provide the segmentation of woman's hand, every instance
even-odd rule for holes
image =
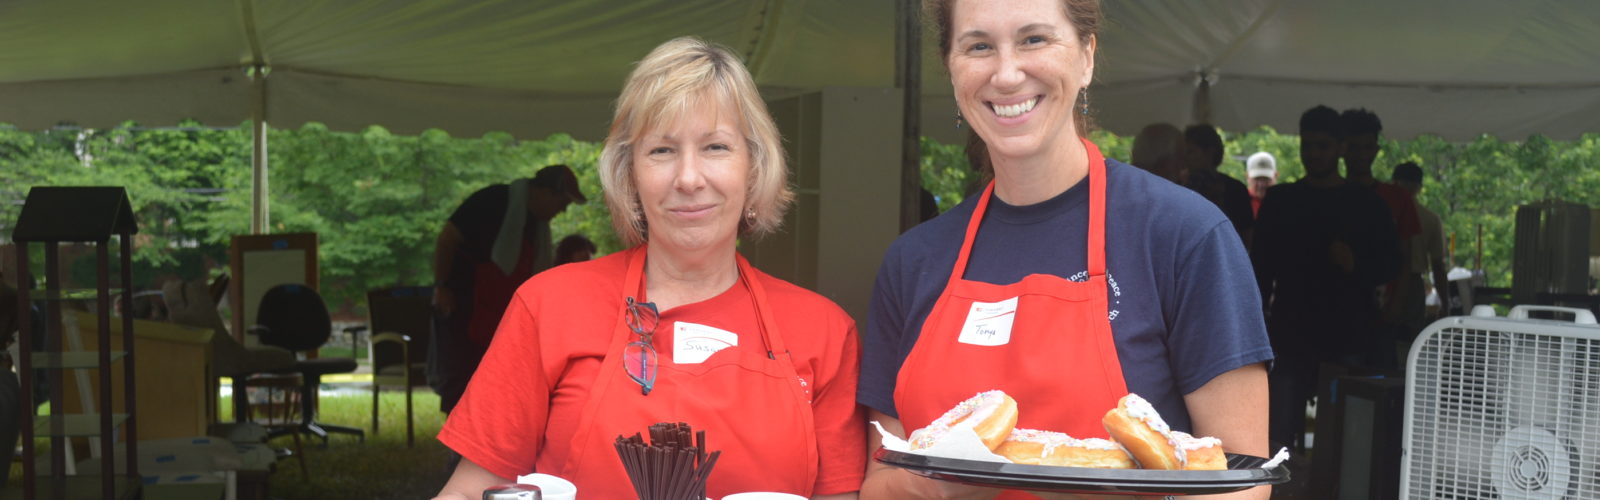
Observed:
[[[1337,240],[1329,245],[1329,261],[1335,265],[1345,274],[1350,274],[1354,272],[1356,263],[1353,251],[1349,245],[1341,240]]]
[[[435,498],[437,500],[470,500],[480,497],[483,490],[497,485],[515,482],[514,479],[509,479],[498,476],[484,468],[463,457],[458,464],[453,474]]]

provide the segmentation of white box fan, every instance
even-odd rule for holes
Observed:
[[[1492,309],[1480,305],[1471,316],[1446,318],[1432,324],[1417,337],[1408,360],[1400,499],[1600,499],[1600,328],[1589,310],[1543,306],[1516,306],[1506,318],[1495,317]],[[1528,319],[1535,312],[1571,315],[1572,321]]]

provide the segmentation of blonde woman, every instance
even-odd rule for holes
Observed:
[[[622,90],[599,167],[614,225],[631,249],[590,261],[562,266],[534,277],[519,289],[482,364],[438,438],[464,457],[439,497],[476,499],[484,488],[536,471],[571,479],[585,498],[630,498],[634,493],[612,443],[617,436],[639,433],[655,422],[683,422],[706,432],[709,448],[723,451],[708,482],[707,494],[714,498],[743,491],[780,491],[816,498],[855,498],[865,470],[864,423],[854,401],[858,356],[854,322],[828,299],[758,271],[736,252],[737,238],[758,236],[776,229],[791,199],[780,138],[749,73],[728,50],[691,38],[677,38],[656,48],[639,63]]]

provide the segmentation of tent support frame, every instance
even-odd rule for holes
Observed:
[[[919,0],[897,0],[896,5],[896,85],[903,93],[900,210],[900,229],[902,233],[921,222],[921,194],[923,189],[920,171],[921,159],[920,141],[921,99],[921,5]]]
[[[250,228],[251,234],[263,234],[270,231],[269,221],[268,159],[267,90],[266,85],[267,69],[262,65],[253,66],[251,73],[252,83],[252,157],[251,217]]]

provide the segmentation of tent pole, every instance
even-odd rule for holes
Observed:
[[[921,16],[919,0],[897,0],[896,5],[896,85],[901,89],[903,99],[900,229],[903,233],[922,221],[921,206],[922,181],[920,172],[921,158],[920,142],[921,94]]]
[[[253,98],[252,113],[252,188],[250,233],[255,234],[269,233],[268,188],[268,169],[266,108],[267,104],[266,79],[267,74],[264,66],[258,65],[251,69]]]
[[[1204,124],[1215,125],[1212,119],[1212,107],[1210,91],[1211,83],[1210,79],[1207,73],[1203,72],[1198,75],[1199,80],[1193,95],[1191,113],[1191,123],[1196,124]]]

